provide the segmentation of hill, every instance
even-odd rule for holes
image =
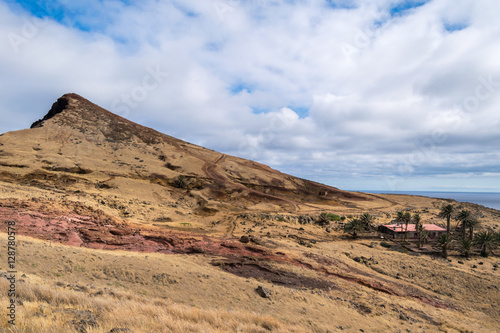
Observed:
[[[461,259],[456,252],[450,261],[437,258],[437,254],[413,255],[396,243],[389,248],[382,246],[379,238],[348,240],[341,231],[344,219],[367,212],[374,216],[377,224],[388,223],[400,209],[420,214],[425,223],[444,223],[435,216],[442,205],[452,202],[457,208],[468,208],[481,219],[483,229],[497,230],[500,212],[476,205],[423,197],[350,192],[288,175],[256,162],[220,153],[171,137],[118,116],[75,94],[66,94],[57,100],[47,114],[28,129],[0,135],[0,212],[1,230],[6,233],[8,221],[14,222],[19,239],[18,272],[25,275],[19,282],[19,324],[27,331],[69,331],[107,332],[121,325],[133,331],[183,331],[333,331],[395,332],[402,328],[413,331],[490,332],[497,330],[500,323],[498,257]],[[130,322],[125,313],[143,307],[137,320]],[[336,214],[330,222],[319,218],[322,213]],[[269,293],[261,297],[255,290],[262,285]],[[7,237],[3,233],[2,246],[7,248]],[[2,306],[8,302],[6,295],[2,295]],[[152,318],[163,318],[156,325]]]

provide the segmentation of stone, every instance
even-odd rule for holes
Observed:
[[[67,312],[71,312],[75,315],[75,319],[72,322],[73,325],[76,331],[82,333],[88,333],[87,329],[90,328],[95,328],[99,327],[99,324],[97,323],[97,319],[93,313],[89,310],[83,310],[85,311],[79,310],[67,309]]]
[[[242,243],[248,243],[250,242],[250,238],[248,236],[244,235],[238,240]]]
[[[410,318],[405,314],[402,312],[400,312],[399,317],[399,319],[405,321],[409,321]]]
[[[128,328],[115,328],[111,329],[108,333],[133,333],[131,332],[133,331]]]
[[[264,287],[260,286],[258,286],[256,290],[256,291],[261,297],[266,298],[271,298],[271,291],[268,289]]]

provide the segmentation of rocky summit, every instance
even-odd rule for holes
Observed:
[[[372,194],[347,191],[285,174],[257,162],[213,151],[175,138],[135,123],[112,113],[75,94],[65,94],[56,101],[45,116],[26,129],[0,135],[0,216],[3,247],[7,248],[9,224],[15,226],[18,245],[17,268],[24,276],[19,288],[20,311],[26,319],[22,324],[30,330],[57,324],[67,332],[87,331],[98,332],[175,332],[180,326],[183,331],[370,332],[495,332],[500,327],[498,258],[494,248],[491,257],[484,258],[475,253],[466,258],[451,243],[449,258],[441,258],[441,249],[436,240],[429,240],[420,248],[410,241],[394,239],[377,231],[376,226],[391,223],[402,211],[420,215],[422,223],[447,225],[439,215],[444,204],[467,210],[481,221],[476,230],[498,231],[500,212],[473,204],[417,196]],[[371,226],[355,234],[346,225],[369,214]]]

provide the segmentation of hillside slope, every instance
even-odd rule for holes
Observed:
[[[6,247],[7,221],[14,222],[18,238],[18,272],[25,275],[19,285],[19,328],[27,332],[81,332],[79,315],[94,320],[100,326],[84,325],[87,332],[108,332],[114,327],[126,327],[137,333],[146,327],[150,330],[209,332],[237,331],[316,332],[396,332],[407,329],[413,332],[493,332],[500,327],[498,257],[465,259],[451,250],[451,261],[439,259],[436,245],[428,244],[429,255],[412,255],[399,244],[376,238],[352,241],[341,232],[343,220],[321,221],[320,213],[333,213],[346,218],[368,212],[374,216],[376,224],[388,223],[400,209],[420,214],[424,223],[444,223],[436,217],[442,204],[453,203],[457,209],[468,208],[482,220],[479,228],[497,230],[500,212],[476,205],[440,199],[400,195],[379,195],[345,191],[288,175],[256,162],[220,153],[176,139],[113,114],[75,94],[66,94],[57,100],[47,114],[28,129],[0,134],[0,245]],[[256,291],[258,285],[270,291],[270,298],[261,297]],[[6,257],[2,251],[0,274],[5,274]],[[142,308],[136,321],[130,321],[130,312]],[[0,306],[8,305],[7,295],[1,295]],[[2,331],[12,328],[2,321]]]

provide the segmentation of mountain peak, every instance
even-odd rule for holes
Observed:
[[[83,133],[87,133],[97,135],[101,134],[108,139],[118,141],[127,140],[136,137],[146,143],[155,143],[162,141],[162,137],[166,136],[150,128],[135,123],[113,113],[91,102],[78,94],[72,93],[67,93],[60,97],[52,106],[46,115],[32,124],[30,128],[38,128],[46,126],[50,123],[59,126],[69,127],[78,130]]]
[[[43,126],[46,120],[52,119],[55,116],[70,108],[70,102],[80,102],[71,104],[87,104],[87,105],[95,108],[96,107],[103,111],[107,111],[98,106],[77,94],[73,93],[67,93],[62,96],[53,104],[51,108],[48,112],[43,118],[36,121],[32,124],[30,128],[44,127]]]

